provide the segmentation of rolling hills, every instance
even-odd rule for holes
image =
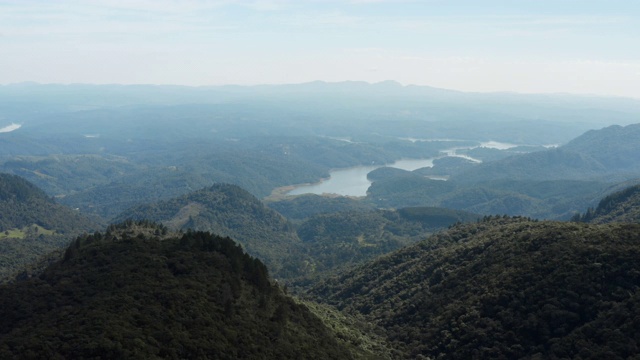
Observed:
[[[304,267],[299,263],[305,260],[299,257],[297,261],[291,255],[300,253],[301,243],[292,225],[281,215],[269,208],[248,192],[235,185],[225,184],[215,184],[215,185],[168,200],[134,207],[117,216],[115,221],[120,222],[128,219],[137,220],[149,220],[162,223],[174,230],[185,230],[190,229],[208,231],[235,239],[252,255],[262,259],[269,268],[271,272],[280,276],[288,276],[287,272]],[[284,260],[292,257],[287,269],[283,269]]]
[[[48,255],[50,252],[64,248],[72,239],[80,233],[97,229],[100,225],[95,221],[83,216],[78,212],[58,203],[33,184],[18,176],[6,174],[0,174],[0,279],[5,280],[12,274],[27,265],[33,263],[40,257]]]
[[[567,220],[574,214],[596,204],[598,198],[615,184],[632,181],[640,177],[640,123],[624,126],[614,126],[589,131],[560,147],[511,156],[502,159],[461,167],[457,166],[438,169],[422,169],[411,172],[387,171],[387,175],[374,174],[375,180],[369,189],[367,201],[379,207],[436,206],[468,211],[483,214],[501,214],[527,216],[546,219]],[[432,180],[425,176],[434,172],[449,179],[446,181]]]
[[[150,359],[173,358],[212,358],[221,359],[254,358],[291,359],[364,358],[363,351],[338,341],[331,330],[304,306],[297,303],[269,280],[266,268],[260,261],[247,255],[232,240],[201,232],[188,232],[182,235],[173,234],[164,227],[142,222],[130,222],[111,227],[105,232],[80,237],[71,244],[60,261],[51,265],[38,277],[14,284],[0,286],[0,358],[141,358]]]
[[[134,207],[117,216],[116,223],[129,219],[161,222],[171,229],[185,231],[189,229],[208,231],[234,238],[252,255],[264,261],[274,277],[286,279],[314,277],[354,265],[420,240],[434,232],[458,222],[475,221],[479,216],[470,213],[433,208],[415,208],[389,211],[373,210],[365,206],[356,206],[351,202],[303,196],[303,202],[293,201],[292,205],[285,205],[280,207],[299,209],[314,204],[313,211],[307,211],[311,216],[292,222],[265,205],[253,195],[237,186],[228,184],[217,184],[170,200]]]
[[[337,306],[347,312],[360,314],[385,328],[391,341],[409,347],[407,358],[547,358],[622,359],[638,354],[640,347],[637,336],[640,326],[637,315],[640,311],[640,269],[640,226],[632,224],[596,225],[529,220],[522,218],[497,217],[473,224],[460,225],[440,234],[320,283],[308,292],[314,298]]]

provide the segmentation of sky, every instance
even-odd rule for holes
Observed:
[[[361,81],[374,82],[394,80],[406,85],[411,84],[474,92],[573,93],[640,98],[640,1],[636,0],[317,0],[60,0],[0,0],[0,84],[24,82],[55,83],[222,85],[288,84],[315,81]]]

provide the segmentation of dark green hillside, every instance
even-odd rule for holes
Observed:
[[[112,226],[106,232],[81,237],[71,244],[62,260],[50,266],[38,277],[11,285],[0,286],[0,358],[53,359],[206,359],[345,359],[354,358],[349,349],[337,341],[332,332],[304,306],[298,304],[269,281],[266,268],[260,261],[249,256],[232,240],[201,232],[188,232],[181,236],[172,236],[166,228],[145,223],[130,223],[122,226]]]
[[[22,178],[14,175],[0,174],[0,280],[6,279],[6,277],[42,256],[54,250],[65,247],[71,239],[80,233],[98,228],[98,224],[75,211],[59,204],[34,185]]]
[[[352,271],[328,280],[309,291],[315,297],[350,312],[364,314],[366,318],[386,328],[391,341],[408,346],[407,358],[427,357],[448,359],[501,358],[507,359],[536,358],[625,359],[640,354],[640,288],[640,225],[626,224],[594,225],[575,223],[541,222],[500,217],[473,224],[460,225],[415,245],[378,259]]]
[[[537,181],[531,180],[497,180],[471,185],[459,186],[458,190],[440,196],[439,206],[456,209],[461,209],[483,214],[501,214],[529,216],[534,218],[569,219],[577,209],[584,209],[593,203],[596,196],[611,186],[605,183],[594,181],[564,180]]]
[[[298,229],[298,235],[304,243],[307,254],[314,259],[314,273],[321,273],[341,267],[360,263],[395,250],[424,238],[437,229],[442,227],[430,226],[425,222],[407,220],[395,211],[379,211],[355,212],[356,211],[317,215],[310,218],[301,224]],[[445,227],[455,222],[453,221],[443,226]]]
[[[54,229],[61,233],[67,233],[77,229],[78,227],[87,226],[90,222],[70,209],[59,205],[36,186],[21,177],[7,174],[0,174],[0,215],[0,231],[8,230],[36,224],[48,229]]]
[[[372,210],[373,206],[368,203],[342,196],[336,197],[330,197],[311,194],[302,195],[293,197],[289,196],[280,200],[266,202],[267,206],[275,210],[289,219],[296,220],[304,219],[314,215],[329,213],[333,213],[345,211],[355,211]]]
[[[595,209],[591,208],[584,214],[575,216],[572,220],[599,224],[604,223],[620,222],[629,223],[640,223],[640,185],[635,185],[614,193],[603,198]]]
[[[298,203],[297,207],[313,206],[315,211],[346,207],[359,210],[322,213],[292,223],[244,190],[234,185],[219,184],[170,200],[133,208],[118,217],[116,221],[149,219],[162,222],[172,229],[210,231],[235,238],[248,252],[264,261],[276,278],[285,279],[301,278],[325,273],[354,265],[422,239],[437,230],[458,222],[473,221],[478,218],[470,213],[441,209],[418,208],[399,211],[372,211],[364,204],[341,201],[337,198],[321,201],[311,196],[311,202]]]
[[[412,173],[406,170],[390,167],[383,167],[375,169],[367,174],[367,179],[370,181],[377,181],[410,175]]]
[[[210,187],[172,199],[151,204],[139,206],[126,211],[117,217],[115,221],[123,221],[127,219],[139,220],[146,219],[163,223],[172,229],[190,229],[214,232],[223,236],[228,236],[235,239],[251,254],[263,260],[274,274],[281,276],[287,276],[288,271],[299,271],[299,264],[295,263],[287,264],[290,269],[283,269],[283,260],[288,257],[299,252],[300,242],[293,227],[286,219],[276,212],[268,208],[254,196],[237,186],[228,184],[217,184]],[[304,259],[297,258],[300,263]]]
[[[415,206],[437,206],[437,200],[442,194],[447,193],[455,189],[456,185],[452,182],[437,180],[432,180],[413,172],[410,172],[399,176],[373,182],[368,191],[367,198],[377,206],[384,208],[397,208]]]
[[[450,226],[456,223],[463,223],[475,221],[479,219],[479,215],[463,211],[432,207],[410,207],[397,210],[400,217],[407,220],[416,221],[435,228],[442,228]]]
[[[307,278],[332,272],[336,272],[388,253],[410,244],[422,240],[435,232],[459,222],[468,222],[478,220],[480,216],[474,214],[446,209],[422,207],[395,210],[353,211],[317,215],[309,218],[298,226],[298,235],[304,243],[304,252],[313,262]]]
[[[595,199],[610,190],[611,184],[601,181],[569,180],[517,180],[501,179],[470,183],[461,182],[454,179],[448,181],[432,180],[420,175],[427,169],[421,169],[410,173],[373,182],[368,191],[367,201],[380,207],[432,206],[466,211],[481,214],[504,214],[516,216],[567,220],[578,211],[593,205]]]

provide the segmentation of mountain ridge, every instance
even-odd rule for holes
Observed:
[[[37,186],[23,178],[15,175],[0,173],[0,282],[6,280],[12,275],[42,257],[46,257],[49,253],[64,248],[74,237],[83,232],[95,230],[101,227],[99,223],[82,215],[78,212],[58,203]]]
[[[406,345],[410,350],[406,358],[422,356],[433,358],[531,358],[578,357],[591,359],[604,358],[625,358],[637,353],[640,348],[632,334],[639,328],[640,292],[637,287],[640,276],[637,266],[640,260],[640,224],[595,225],[542,221],[538,222],[521,218],[491,217],[479,223],[460,225],[417,244],[379,258],[347,273],[329,279],[313,287],[308,293],[316,299],[335,305],[348,312],[360,314],[387,329],[392,342]],[[626,329],[625,335],[615,329]]]
[[[40,276],[14,284],[0,286],[0,356],[4,358],[22,357],[33,358],[202,358],[234,359],[239,358],[272,358],[295,359],[306,357],[315,359],[334,358],[356,358],[350,347],[337,341],[330,330],[304,306],[298,304],[269,280],[266,268],[260,261],[249,256],[231,240],[202,232],[190,232],[177,236],[167,233],[167,228],[145,222],[130,223],[110,226],[105,233],[81,236],[69,246],[62,260],[49,266]]]

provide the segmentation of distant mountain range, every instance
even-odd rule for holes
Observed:
[[[640,125],[639,100],[562,95],[478,94],[388,83],[318,83],[247,87],[102,86],[17,84],[0,85],[0,127],[14,130],[0,132],[0,171],[12,174],[0,174],[0,329],[0,358],[152,358],[471,359],[478,358],[539,359],[543,358],[626,359],[640,354],[640,268]],[[409,171],[380,167],[367,176],[373,182],[364,198],[285,194],[292,187],[325,179],[333,169],[367,165],[375,168],[404,158],[433,160],[434,167]],[[480,146],[489,143],[508,146],[508,151]]]

